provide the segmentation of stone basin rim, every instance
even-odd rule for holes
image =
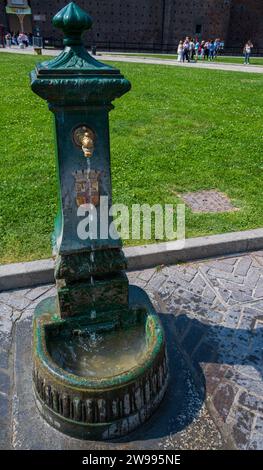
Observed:
[[[42,359],[42,363],[47,369],[49,373],[59,381],[66,383],[73,388],[77,386],[84,387],[88,389],[96,388],[96,390],[108,388],[112,388],[112,386],[123,386],[125,382],[127,385],[145,373],[150,366],[154,357],[158,354],[163,341],[163,334],[161,334],[162,330],[158,324],[155,325],[155,330],[157,334],[155,340],[145,352],[142,358],[135,367],[114,375],[97,378],[90,378],[69,372],[58,365],[51,356],[48,351],[43,354]],[[44,341],[45,333],[41,335]],[[44,330],[44,326],[40,329]]]
[[[35,337],[34,340],[36,343],[36,362],[50,374],[56,382],[66,383],[69,388],[75,389],[77,388],[97,391],[101,390],[110,389],[113,387],[122,387],[124,384],[127,385],[146,373],[151,366],[152,362],[160,353],[164,345],[164,332],[159,317],[154,311],[151,302],[147,299],[148,301],[145,305],[146,314],[145,319],[145,335],[147,321],[151,321],[150,335],[151,339],[149,348],[145,350],[145,354],[135,367],[118,374],[101,378],[90,378],[68,372],[57,364],[53,359],[49,353],[46,346],[46,337],[45,324],[36,319]],[[45,303],[45,299],[40,304]],[[139,290],[143,292],[140,288],[136,288]]]

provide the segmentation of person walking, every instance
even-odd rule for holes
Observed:
[[[246,65],[250,64],[250,59],[252,51],[253,45],[250,39],[245,45],[243,50],[244,56],[244,65]]]
[[[177,58],[178,62],[183,62],[184,51],[183,42],[184,41],[180,41],[177,49],[178,59]]]

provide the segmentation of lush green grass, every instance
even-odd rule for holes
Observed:
[[[146,58],[167,59],[171,59],[176,60],[178,55],[174,54],[159,54],[137,53],[121,53],[121,55],[134,56],[144,57]],[[214,62],[227,63],[239,64],[243,64],[245,58],[241,57],[222,56],[218,56]],[[263,57],[254,57],[252,56],[250,60],[250,64],[253,65],[263,65]],[[114,55],[114,53],[110,53],[107,55]],[[201,62],[200,58],[199,61]]]
[[[262,194],[263,164],[263,92],[263,75],[162,66],[121,63],[121,70],[132,82],[132,91],[116,102],[116,108],[111,113],[112,172],[114,202],[120,202],[130,205],[134,203],[175,203],[179,200],[176,194],[187,191],[215,188],[228,194],[240,211],[222,214],[194,214],[187,210],[186,215],[187,237],[253,228],[263,226],[263,199]],[[12,54],[0,54],[0,114],[1,118],[0,135],[1,148],[0,193],[0,261],[7,262],[50,256],[50,235],[56,210],[56,185],[53,142],[52,115],[48,110],[46,103],[30,91],[28,74],[39,58]]]
[[[218,58],[217,56],[216,62],[224,63],[243,64],[244,60],[244,57],[231,57],[219,56]],[[250,60],[250,65],[257,65],[262,66],[263,64],[263,58],[261,57],[254,57],[252,56]]]

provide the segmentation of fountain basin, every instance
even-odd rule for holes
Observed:
[[[53,427],[72,436],[85,439],[109,439],[125,435],[133,430],[149,418],[162,400],[168,381],[168,369],[163,329],[147,294],[139,287],[129,286],[129,307],[113,311],[111,321],[103,323],[96,317],[92,319],[84,316],[60,319],[55,298],[46,299],[39,304],[35,312],[34,321],[33,375],[34,391],[37,405],[42,415]]]

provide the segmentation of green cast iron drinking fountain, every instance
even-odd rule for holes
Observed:
[[[57,169],[59,184],[59,211],[53,236],[53,248],[56,258],[55,273],[57,296],[43,300],[36,308],[34,318],[33,365],[34,394],[39,411],[50,424],[61,431],[85,439],[107,439],[127,434],[149,418],[162,399],[168,383],[168,370],[164,335],[159,319],[143,289],[129,285],[125,272],[126,262],[121,247],[121,242],[109,231],[101,235],[101,212],[105,210],[99,200],[107,201],[106,213],[111,205],[111,187],[108,113],[113,107],[111,102],[130,90],[130,83],[114,68],[97,61],[86,52],[81,39],[83,32],[90,28],[92,22],[90,16],[72,2],[55,15],[53,24],[64,31],[64,50],[58,57],[38,65],[31,75],[31,86],[33,91],[48,102],[49,108],[54,114],[57,149]],[[79,210],[95,207],[99,216],[95,219],[95,231],[100,236],[78,237]]]

